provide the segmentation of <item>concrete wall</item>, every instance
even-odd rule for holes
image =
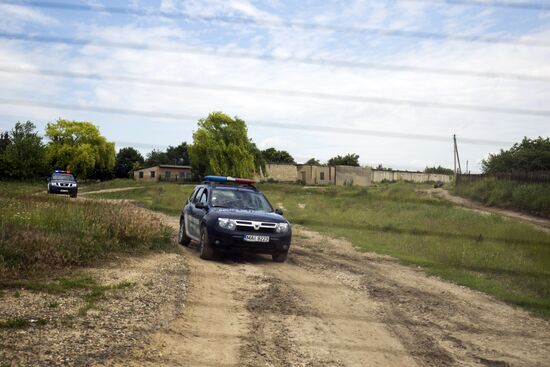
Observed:
[[[379,170],[373,169],[372,172],[372,182],[393,181],[398,181],[400,180],[416,182],[418,183],[434,181],[441,181],[445,183],[452,181],[452,175],[436,174],[431,174],[418,172],[396,171]]]
[[[134,179],[138,180],[151,181],[158,181],[159,179],[159,167],[155,166],[134,171]],[[140,177],[140,172],[142,175],[142,177]],[[151,173],[154,172],[154,174]]]
[[[266,173],[260,177],[257,177],[256,180],[262,181],[266,181],[271,180],[279,182],[290,182],[295,183],[298,179],[297,166],[290,164],[266,164]]]
[[[335,166],[335,177],[334,184],[342,186],[348,185],[365,186],[363,187],[370,186],[371,182],[371,169],[367,167],[340,166],[339,166]]]
[[[430,174],[418,172],[398,171],[378,170],[367,167],[339,166],[292,165],[290,164],[267,164],[265,175],[254,177],[258,181],[264,181],[272,180],[278,182],[300,182],[306,185],[346,185],[369,186],[373,183],[388,181],[400,181],[398,180],[410,181],[419,183],[433,181],[441,181],[445,183],[452,181],[452,175],[434,174]],[[140,170],[144,172],[143,180],[153,180],[158,181],[159,177],[164,181],[166,169],[172,171],[172,178],[176,173],[174,168],[153,167]],[[155,178],[150,178],[150,171],[155,171]],[[139,171],[134,171],[134,178],[138,179]],[[186,171],[191,175],[190,169]],[[179,176],[184,173],[178,173]]]

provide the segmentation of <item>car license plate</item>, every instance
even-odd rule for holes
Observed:
[[[68,191],[67,189],[61,189],[60,192],[65,193],[69,192]]]
[[[250,242],[269,242],[269,236],[251,235],[245,235],[244,238],[245,241]]]

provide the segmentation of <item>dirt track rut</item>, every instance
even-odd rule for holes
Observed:
[[[227,366],[448,366],[452,365],[485,366],[544,366],[550,359],[550,323],[530,316],[525,312],[497,301],[486,295],[427,276],[420,270],[401,265],[391,258],[355,251],[348,242],[328,238],[302,228],[296,228],[293,249],[287,263],[278,264],[263,256],[242,256],[209,261],[201,261],[194,246],[184,249],[188,271],[188,293],[183,312],[154,334],[147,345],[133,352],[129,358],[107,361],[107,365]],[[178,227],[177,217],[161,216],[171,226]]]

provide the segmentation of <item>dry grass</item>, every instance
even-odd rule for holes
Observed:
[[[31,190],[24,192],[11,189],[14,184],[0,183],[0,250],[0,277],[16,276],[22,272],[41,271],[76,265],[83,265],[104,257],[111,252],[132,252],[171,246],[171,230],[152,217],[147,217],[144,211],[129,204],[116,204],[85,200],[71,200],[65,197],[54,197],[30,194]]]

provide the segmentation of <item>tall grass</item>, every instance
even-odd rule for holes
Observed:
[[[113,205],[106,202],[74,200],[63,197],[52,197],[41,194],[36,195],[19,191],[14,192],[12,184],[0,183],[0,268],[0,276],[8,276],[35,270],[41,271],[73,265],[82,265],[103,257],[113,251],[142,251],[146,249],[169,246],[171,239],[171,230],[152,217],[145,217],[143,212],[128,204]]]
[[[550,184],[541,184],[521,183],[503,180],[499,180],[495,178],[486,178],[472,183],[462,183],[452,188],[455,194],[473,199],[488,205],[525,211],[537,215],[544,216],[550,218]]]
[[[372,251],[393,256],[407,263],[422,266],[429,272],[450,280],[493,295],[505,301],[521,306],[538,314],[550,318],[550,234],[537,230],[531,226],[495,215],[483,215],[468,211],[427,195],[416,193],[417,185],[402,183],[396,183],[367,188],[326,186],[307,189],[297,185],[267,184],[259,186],[275,206],[282,205],[285,209],[285,215],[292,223],[304,225],[328,235],[349,239],[359,250]],[[99,195],[103,197],[134,199],[151,208],[178,215],[193,187],[173,184],[162,184],[137,190]]]

